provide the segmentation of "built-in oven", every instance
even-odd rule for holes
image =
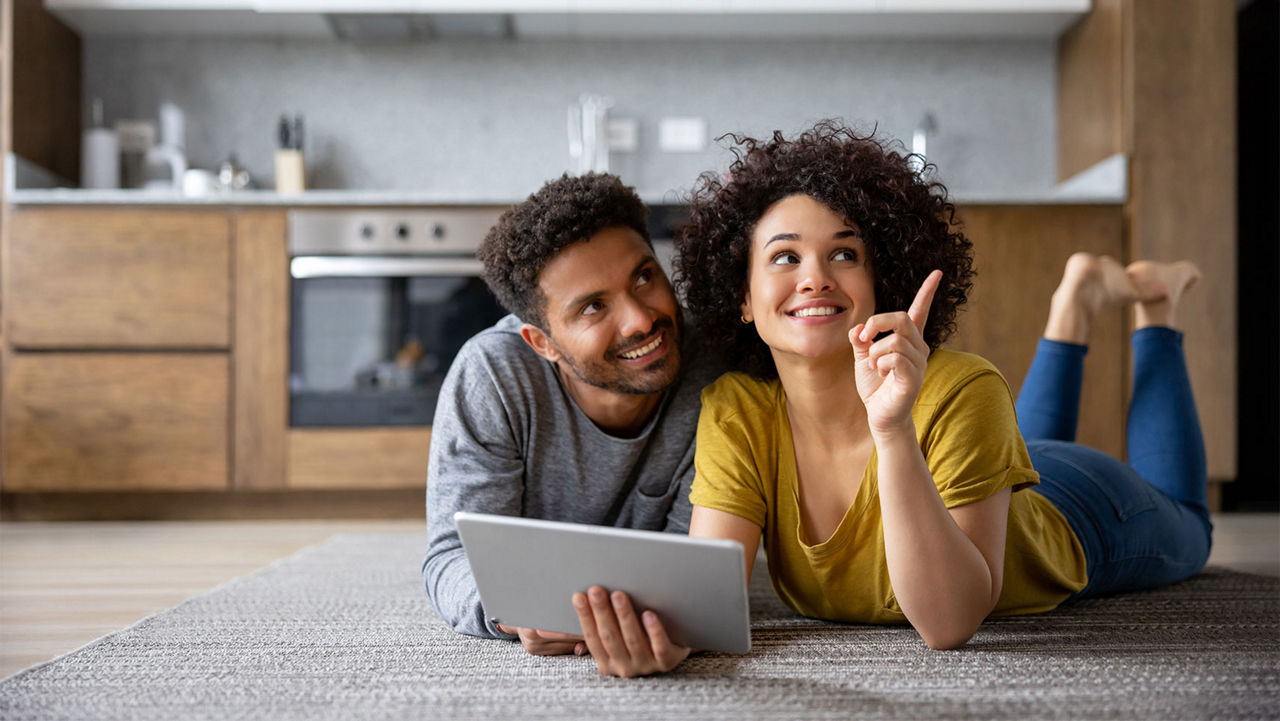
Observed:
[[[480,243],[503,209],[486,207],[455,207],[424,210],[358,210],[302,209],[291,211],[288,222],[291,284],[290,353],[290,426],[419,426],[430,425],[443,378],[459,349],[473,334],[493,324],[505,313],[483,282],[481,265],[474,255]]]

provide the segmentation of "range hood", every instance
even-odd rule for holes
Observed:
[[[403,42],[453,38],[494,39],[509,39],[514,36],[511,16],[506,14],[451,13],[446,14],[362,13],[326,13],[325,18],[334,36],[341,40],[355,42]]]
[[[439,38],[609,38],[613,39],[748,38],[883,38],[894,37],[979,38],[1054,38],[1089,13],[1092,0],[44,0],[45,7],[83,35],[140,37],[205,36],[341,38],[353,41],[412,41]]]

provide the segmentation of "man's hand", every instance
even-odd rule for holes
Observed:
[[[499,624],[497,627],[504,632],[518,635],[525,650],[532,655],[545,656],[572,654],[583,655],[587,650],[582,636],[558,632],[506,626]]]
[[[601,674],[628,678],[671,670],[690,654],[691,649],[675,645],[670,640],[658,616],[653,611],[644,611],[643,622],[637,616],[628,596],[620,591],[609,593],[599,586],[592,586],[586,594],[576,593],[571,597],[582,628],[586,646],[594,659]]]

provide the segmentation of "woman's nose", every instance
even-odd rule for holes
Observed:
[[[818,292],[831,289],[833,285],[828,269],[825,264],[817,260],[809,260],[802,263],[801,270],[797,284],[797,292]]]

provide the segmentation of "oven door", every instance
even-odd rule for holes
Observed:
[[[506,314],[481,279],[481,264],[472,256],[298,256],[291,260],[290,426],[419,426],[430,425],[444,375],[464,342]]]

